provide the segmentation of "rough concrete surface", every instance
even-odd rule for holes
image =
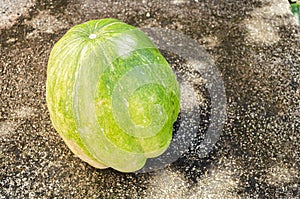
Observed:
[[[0,198],[296,198],[300,197],[300,59],[300,29],[290,11],[287,0],[223,0],[138,1],[56,0],[25,1],[21,0],[0,0],[0,184]],[[175,162],[162,169],[148,173],[132,174],[120,173],[111,169],[99,170],[88,165],[73,155],[56,132],[51,123],[45,100],[45,82],[48,56],[54,43],[72,26],[86,21],[107,17],[114,17],[138,27],[159,27],[179,31],[192,38],[211,56],[222,75],[226,92],[227,108],[227,117],[221,137],[213,151],[204,158],[197,157],[197,144]],[[171,65],[186,65],[186,61],[178,56],[163,52]],[[209,97],[203,105],[203,117],[209,116]]]

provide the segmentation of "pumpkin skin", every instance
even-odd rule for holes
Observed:
[[[122,172],[133,172],[142,168],[145,164],[147,159],[159,156],[168,148],[172,137],[172,127],[177,118],[180,108],[180,92],[178,83],[172,70],[163,56],[147,36],[139,29],[115,19],[109,19],[93,20],[77,25],[70,29],[54,46],[50,54],[47,71],[46,98],[51,120],[56,130],[71,150],[75,154],[84,161],[97,168],[104,168],[111,167]]]

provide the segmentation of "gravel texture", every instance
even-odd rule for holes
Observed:
[[[288,0],[243,0],[239,1],[227,0],[222,1],[214,0],[139,1],[55,0],[26,1],[18,0],[0,2],[1,15],[0,22],[0,198],[231,198],[300,198],[300,49],[300,29],[289,9]],[[148,173],[132,174],[120,173],[111,169],[101,170],[95,169],[74,156],[64,143],[51,124],[45,100],[45,82],[48,56],[54,43],[72,26],[86,21],[106,17],[114,17],[141,28],[152,27],[166,28],[178,31],[194,39],[210,56],[221,73],[225,88],[227,103],[226,109],[227,117],[220,139],[212,151],[205,158],[197,156],[198,144],[201,139],[195,141],[187,152],[175,162],[162,169]],[[211,107],[210,101],[202,79],[196,75],[192,79],[197,82],[196,89],[203,98],[198,100],[201,107],[201,119],[200,128],[204,134],[208,126]],[[173,68],[189,66],[188,60],[166,51],[162,51]]]
[[[16,0],[1,0],[0,5],[1,20],[0,23],[0,29],[7,28],[9,28],[14,25],[15,21],[22,16],[28,16],[30,10],[31,12],[31,9],[29,8],[35,4],[35,0],[22,0],[24,1]]]

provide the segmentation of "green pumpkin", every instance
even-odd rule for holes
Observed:
[[[115,19],[102,19],[89,21],[71,28],[54,46],[49,57],[47,73],[46,96],[47,103],[53,125],[70,149],[80,158],[96,168],[105,168],[110,167],[123,172],[133,172],[142,168],[145,164],[147,159],[159,156],[167,149],[171,141],[173,124],[176,120],[180,109],[180,92],[178,83],[172,70],[163,56],[147,36],[139,29]]]

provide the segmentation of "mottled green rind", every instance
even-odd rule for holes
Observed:
[[[170,143],[172,135],[172,127],[179,112],[180,91],[175,76],[164,58],[145,34],[136,28],[115,19],[103,19],[90,21],[73,27],[54,45],[49,58],[47,74],[46,97],[51,119],[55,128],[73,152],[85,161],[96,167],[102,168],[94,164],[95,162],[108,167],[124,172],[133,172],[143,167],[147,158],[158,156],[166,150]],[[96,34],[95,40],[88,37],[92,34]]]

